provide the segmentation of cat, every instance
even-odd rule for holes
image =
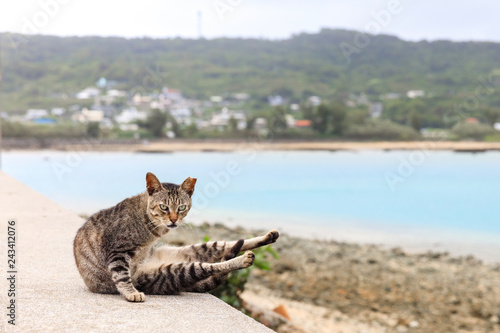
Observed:
[[[183,292],[207,292],[219,286],[225,279],[229,272],[251,266],[254,260],[254,254],[249,250],[276,242],[280,233],[274,229],[264,236],[235,241],[218,241],[181,247],[158,246],[158,239],[170,231],[179,226],[191,208],[196,178],[187,177],[181,185],[161,183],[153,173],[147,172],[146,177],[146,191],[138,195],[126,199],[113,207],[99,211],[90,217],[78,231],[74,240],[74,256],[78,270],[89,290],[96,293],[119,293],[131,302],[145,302],[145,294],[156,294],[165,295]],[[239,256],[240,251],[245,251],[243,255]]]

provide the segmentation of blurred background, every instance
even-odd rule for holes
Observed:
[[[319,332],[500,331],[500,254],[500,92],[499,3],[484,0],[447,2],[399,0],[325,1],[143,1],[139,2],[42,0],[0,4],[0,74],[1,170],[84,217],[143,191],[145,172],[152,171],[163,181],[179,183],[188,176],[199,178],[188,220],[198,227],[206,222],[247,230],[277,228],[287,235],[271,273],[254,277],[248,297],[289,304],[297,329]]]

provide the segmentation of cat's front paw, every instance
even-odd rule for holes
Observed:
[[[278,238],[279,238],[279,232],[276,230],[270,230],[263,238],[263,242],[265,245],[273,243],[275,243]]]
[[[135,292],[133,293],[132,293],[125,295],[125,298],[130,302],[144,302],[145,300],[145,294],[141,292]]]
[[[251,266],[253,264],[255,257],[254,253],[251,251],[247,251],[241,256],[243,261],[242,268],[246,268]]]

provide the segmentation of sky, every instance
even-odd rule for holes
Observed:
[[[500,10],[500,1],[494,0],[456,1],[432,0],[274,0],[159,0],[123,1],[111,0],[33,0],[11,1],[0,1],[0,32],[16,32],[21,33],[66,36],[107,36],[169,38],[176,37],[199,38],[198,18],[201,13],[201,35],[206,38],[229,37],[285,39],[302,32],[315,33],[322,28],[336,28],[394,35],[410,41],[444,39],[458,41],[500,41],[500,21],[498,17]]]

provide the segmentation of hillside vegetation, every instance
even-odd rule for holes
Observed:
[[[485,42],[420,41],[410,42],[388,35],[366,35],[369,42],[361,47],[356,42],[358,33],[353,31],[324,29],[318,33],[310,34],[302,33],[285,40],[245,39],[174,39],[29,36],[2,34],[3,87],[2,110],[11,113],[23,113],[29,108],[68,107],[76,103],[75,94],[85,87],[95,85],[97,78],[104,77],[116,83],[115,88],[128,91],[132,95],[136,92],[155,92],[166,86],[179,89],[189,98],[204,100],[213,95],[228,96],[233,93],[246,92],[254,103],[247,108],[262,108],[269,95],[280,95],[290,103],[301,103],[310,96],[320,96],[324,102],[333,104],[347,101],[354,94],[365,94],[371,102],[382,101],[384,105],[383,118],[415,129],[426,128],[451,128],[468,117],[476,117],[486,124],[492,124],[499,119],[500,96],[497,92],[500,81],[500,44]],[[426,98],[408,99],[405,94],[410,90],[423,90]],[[389,93],[401,94],[402,98],[394,100],[382,100],[380,96]],[[359,126],[344,134],[353,137],[358,136]],[[356,125],[356,114],[348,115],[350,123]],[[346,57],[346,46],[356,50]]]

